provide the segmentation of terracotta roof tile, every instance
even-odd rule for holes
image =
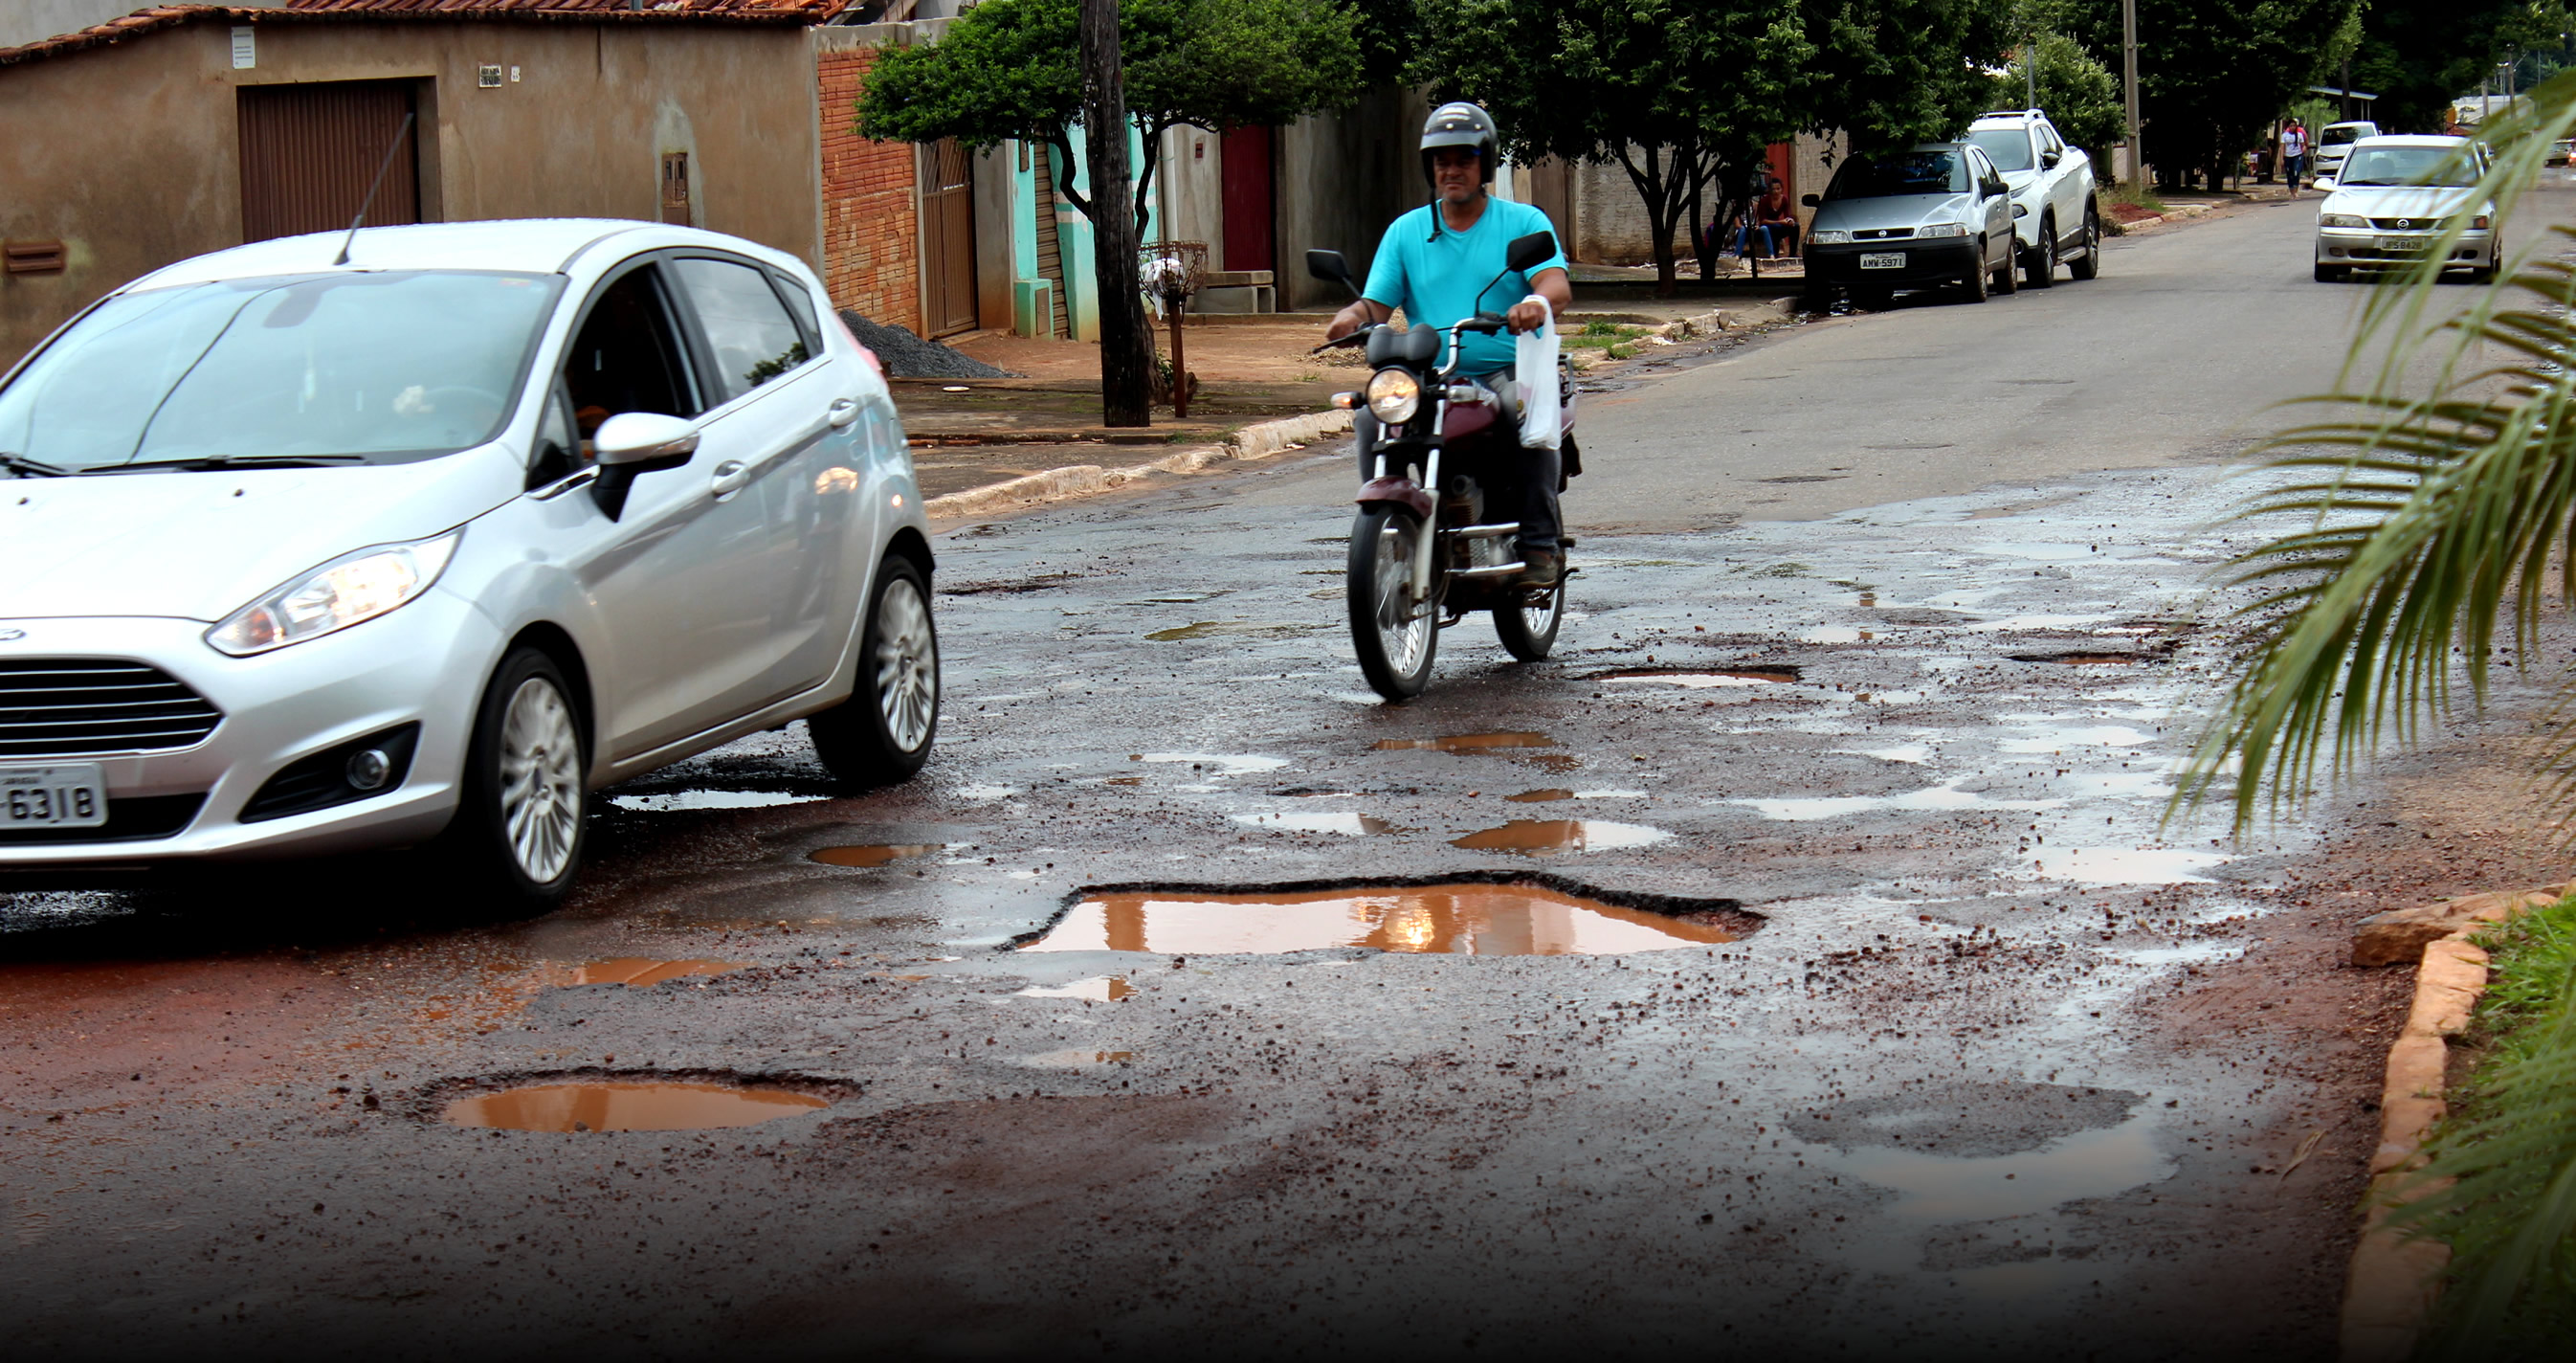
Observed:
[[[251,7],[204,3],[151,6],[95,26],[14,48],[0,48],[0,68],[112,44],[133,37],[202,20],[242,23],[356,22],[497,20],[531,22],[723,22],[776,24],[823,24],[856,0],[644,0],[638,9],[625,0],[288,0],[284,7]]]

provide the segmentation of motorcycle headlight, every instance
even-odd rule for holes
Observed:
[[[1968,235],[1968,228],[1962,223],[1936,223],[1918,227],[1914,235],[1918,238],[1939,238],[1962,237]]]
[[[1392,426],[1399,426],[1411,420],[1419,409],[1421,391],[1419,382],[1411,372],[1396,368],[1377,370],[1365,389],[1368,408],[1380,422]]]
[[[2349,214],[2328,213],[2320,215],[2319,226],[2331,228],[2367,228],[2370,224],[2365,217]]]
[[[427,591],[451,560],[462,535],[462,527],[431,539],[362,549],[323,565],[241,608],[205,633],[207,643],[219,651],[237,657],[256,655],[333,632],[390,612]]]
[[[1848,230],[1824,229],[1810,233],[1810,244],[1849,244],[1853,238]]]

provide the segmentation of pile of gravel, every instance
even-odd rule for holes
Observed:
[[[900,325],[880,325],[849,309],[838,314],[856,338],[875,353],[889,376],[913,378],[1008,378],[1016,375],[974,359],[944,345],[923,339]]]

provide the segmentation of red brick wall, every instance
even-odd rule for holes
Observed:
[[[817,54],[822,140],[821,190],[823,205],[822,274],[835,306],[853,309],[872,320],[922,331],[916,153],[912,144],[871,142],[855,132],[855,107],[867,72],[880,55],[880,48]]]

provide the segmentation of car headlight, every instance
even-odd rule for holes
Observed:
[[[436,537],[402,544],[382,545],[356,551],[319,567],[241,608],[205,633],[208,645],[235,657],[256,655],[330,633],[393,611],[428,590],[450,562],[462,535],[462,527]]]
[[[1419,408],[1421,390],[1419,380],[1407,370],[1389,367],[1375,372],[1365,390],[1367,403],[1372,414],[1383,424],[1399,426],[1411,420]]]
[[[2472,230],[2485,230],[2489,228],[2491,220],[2490,215],[2485,213],[2480,213],[2473,217],[2471,224]]]
[[[2357,215],[2334,213],[2320,214],[2319,223],[2321,227],[2336,228],[2367,228],[2370,224],[2366,218]]]
[[[1962,223],[1937,223],[1916,228],[1916,238],[1938,238],[1961,237],[1968,235],[1968,228]]]
[[[1849,230],[1824,229],[1811,232],[1809,239],[1811,245],[1828,244],[1849,244],[1852,238]]]

